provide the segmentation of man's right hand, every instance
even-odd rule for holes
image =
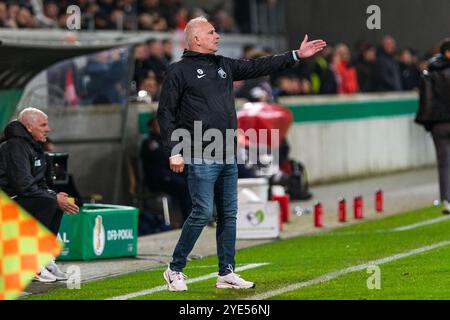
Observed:
[[[71,202],[67,193],[61,192],[57,194],[57,203],[59,208],[65,212],[69,214],[74,214],[79,212],[79,208],[76,204]]]
[[[170,157],[169,161],[170,167],[170,169],[176,173],[182,173],[184,169],[185,163],[184,158],[180,155],[176,155],[171,157]]]

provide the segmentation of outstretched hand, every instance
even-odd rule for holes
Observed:
[[[308,41],[308,35],[305,35],[304,39],[301,44],[299,49],[297,51],[297,55],[301,58],[307,58],[312,56],[326,47],[326,42],[322,40],[318,40]]]

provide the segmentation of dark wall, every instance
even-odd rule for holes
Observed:
[[[286,0],[286,21],[289,47],[297,48],[306,32],[312,38],[322,38],[332,44],[343,42],[349,45],[352,50],[357,40],[366,40],[377,44],[383,35],[390,34],[396,39],[398,48],[408,47],[418,50],[420,54],[436,45],[445,37],[450,37],[450,0]],[[369,16],[366,12],[368,5],[378,5],[381,10],[381,30],[369,30],[366,26],[366,21]]]

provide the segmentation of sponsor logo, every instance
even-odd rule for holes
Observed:
[[[98,215],[95,220],[95,225],[93,231],[93,247],[95,255],[99,256],[103,253],[105,245],[105,231],[104,227],[102,223],[102,216]]]
[[[226,78],[227,76],[226,72],[221,68],[219,68],[218,71],[219,76],[222,78]]]
[[[264,221],[265,215],[263,210],[259,210],[255,212],[252,211],[248,213],[247,213],[246,217],[250,224],[255,225],[255,226],[260,224]]]
[[[202,69],[197,69],[197,78],[201,78],[205,76],[206,75]]]
[[[107,239],[108,241],[121,240],[134,240],[133,229],[120,229],[118,230],[108,230],[107,235]]]

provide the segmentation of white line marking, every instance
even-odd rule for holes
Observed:
[[[357,271],[361,271],[373,265],[379,265],[391,262],[400,259],[425,252],[441,247],[450,245],[450,241],[442,241],[434,244],[422,247],[406,252],[375,260],[370,261],[366,263],[339,270],[334,272],[328,273],[318,277],[306,281],[293,284],[286,287],[270,291],[249,297],[245,300],[262,300],[266,299],[288,292],[300,289],[309,286],[329,281],[341,276],[347,274]]]
[[[450,219],[450,216],[442,216],[444,217],[440,217],[424,221],[417,223],[391,229],[391,231],[396,232],[404,231],[413,229],[428,225],[433,224]]]
[[[126,300],[145,295],[153,294],[153,293],[162,291],[167,290],[167,285],[162,285],[164,286],[160,286],[132,293],[111,298],[104,300]],[[217,272],[211,273],[206,275],[195,278],[190,279],[186,281],[186,284],[197,282],[205,280],[212,278],[217,277]],[[251,264],[245,265],[237,268],[234,270],[237,272],[246,270],[263,266],[270,264],[268,263],[255,263]]]
[[[399,232],[411,230],[425,226],[445,221],[450,219],[450,215],[446,215],[448,216],[439,217],[427,220],[416,223],[390,229],[367,230],[359,231],[343,231],[333,232],[337,230],[326,231],[321,233],[317,233],[317,234],[312,236],[340,236],[355,235],[374,234],[378,233]]]

